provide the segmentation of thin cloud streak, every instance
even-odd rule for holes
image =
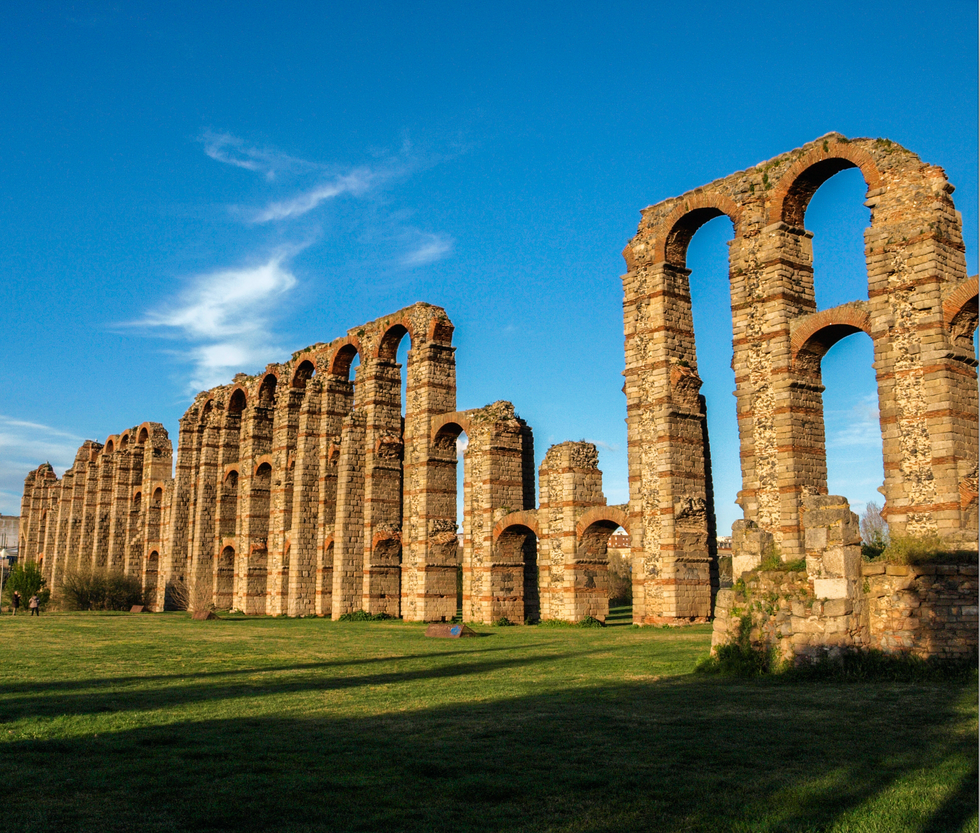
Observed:
[[[344,176],[337,177],[334,181],[317,186],[288,200],[273,202],[253,216],[252,221],[258,223],[284,220],[299,217],[313,210],[325,201],[345,194],[360,195],[370,188],[372,184],[380,178],[378,174],[365,169],[360,169]]]
[[[280,173],[315,169],[319,166],[306,160],[290,156],[275,150],[260,148],[248,145],[240,138],[225,132],[205,131],[200,140],[203,144],[206,155],[216,161],[263,174],[267,180],[272,180]]]
[[[421,237],[420,241],[416,243],[412,250],[401,258],[400,265],[407,267],[414,267],[429,264],[440,260],[450,253],[452,249],[452,240],[446,236],[428,233],[415,232],[413,236]]]

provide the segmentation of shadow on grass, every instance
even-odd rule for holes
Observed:
[[[975,685],[781,685],[691,677],[575,689],[504,700],[393,712],[354,719],[268,716],[189,722],[82,738],[7,743],[4,815],[37,830],[378,831],[630,831],[738,830],[742,831],[907,830],[931,833],[976,829],[977,788],[975,724],[963,705],[975,696]],[[353,680],[357,686],[426,678],[436,687],[453,675],[529,664],[503,661],[470,667],[456,664],[435,673],[401,673]],[[923,794],[953,785],[942,802],[896,801],[893,791],[924,778]],[[118,694],[91,694],[67,704],[73,713],[118,709]],[[316,686],[315,678],[284,678],[255,693],[290,694],[294,686]],[[175,705],[207,693],[175,685],[158,696]],[[243,696],[242,688],[232,686],[217,696]]]
[[[34,699],[37,695],[52,692],[91,691],[101,689],[117,689],[130,683],[142,687],[149,683],[197,680],[203,681],[226,677],[246,677],[254,675],[290,672],[311,672],[342,668],[349,668],[372,664],[406,662],[431,659],[432,653],[420,653],[412,655],[385,655],[337,660],[279,665],[257,665],[252,668],[171,674],[137,675],[121,677],[87,678],[49,682],[5,682],[0,685],[0,696],[18,693],[32,695],[31,702],[36,705]],[[447,649],[437,655],[443,657],[459,655],[466,656],[482,655],[493,652],[514,652],[511,646],[453,651]],[[539,643],[537,647],[548,647],[550,643]],[[16,703],[16,700],[7,700],[4,705]]]
[[[197,703],[313,692],[329,692],[362,687],[385,686],[425,681],[440,681],[504,670],[515,670],[560,659],[583,658],[596,651],[568,652],[560,655],[523,653],[505,659],[487,660],[480,658],[484,651],[468,651],[474,661],[424,667],[419,669],[357,675],[322,673],[324,668],[351,665],[362,663],[330,662],[273,670],[266,668],[187,675],[198,678],[196,683],[184,684],[182,675],[170,676],[171,685],[147,688],[141,684],[154,678],[135,678],[141,685],[131,690],[119,689],[104,692],[85,690],[78,693],[42,698],[36,697],[37,691],[14,697],[4,697],[0,706],[0,721],[9,722],[23,718],[59,717],[176,707]],[[226,675],[241,679],[215,682],[213,678]],[[382,661],[399,664],[403,659],[389,657]],[[50,691],[67,684],[47,684]]]

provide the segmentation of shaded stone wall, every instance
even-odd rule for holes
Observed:
[[[862,562],[858,518],[850,510],[845,499],[838,496],[810,496],[804,502],[806,557],[804,570],[761,570],[761,558],[753,560],[754,539],[748,535],[749,552],[743,549],[739,563],[744,570],[733,587],[718,593],[712,643],[714,649],[738,638],[742,629],[747,627],[752,644],[774,647],[783,659],[792,661],[846,648],[869,648],[892,652],[908,652],[921,657],[966,658],[975,655],[978,645],[978,564],[944,564],[898,565]]]
[[[854,332],[866,332],[874,344],[883,443],[885,515],[894,534],[938,533],[950,540],[976,540],[977,379],[971,339],[976,323],[976,280],[967,279],[960,218],[950,197],[953,188],[942,171],[888,140],[853,139],[830,133],[808,145],[644,210],[638,233],[623,251],[629,271],[623,276],[632,538],[642,576],[636,581],[634,613],[638,621],[655,617],[689,620],[704,615],[711,601],[705,573],[713,557],[705,421],[692,328],[686,250],[693,235],[707,220],[726,214],[735,228],[729,252],[735,378],[743,485],[738,500],[746,519],[771,536],[785,559],[804,555],[802,501],[808,495],[827,494],[820,359],[837,340]],[[811,233],[804,227],[805,209],[815,190],[832,175],[850,166],[859,168],[867,181],[871,224],[865,233],[869,299],[818,312],[815,302]]]

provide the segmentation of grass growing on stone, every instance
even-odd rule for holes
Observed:
[[[185,614],[66,614],[0,618],[0,726],[3,795],[0,830],[419,831],[904,831],[977,830],[977,681],[911,684],[735,680],[691,674],[710,640],[710,628],[484,628],[481,639],[426,640],[423,626],[396,621],[335,623],[314,619],[229,618],[195,623]]]

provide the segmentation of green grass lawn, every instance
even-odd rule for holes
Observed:
[[[183,614],[82,614],[0,617],[0,830],[383,831],[825,831],[977,831],[977,683],[800,683],[694,676],[694,664],[708,649],[711,629],[484,627],[480,639],[428,640],[421,625],[393,622],[359,623],[238,617],[198,623]]]

